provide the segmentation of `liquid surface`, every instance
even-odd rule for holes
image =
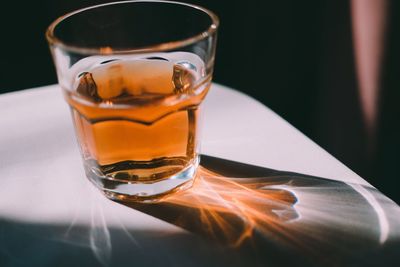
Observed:
[[[86,172],[89,176],[93,175],[119,181],[131,181],[152,182],[169,177],[183,170],[195,161],[197,154],[198,131],[197,124],[199,113],[198,106],[207,93],[210,83],[209,79],[199,84],[195,65],[188,68],[187,64],[177,64],[164,59],[156,58],[125,60],[112,60],[98,64],[94,67],[78,74],[73,86],[74,90],[65,90],[67,100],[71,107],[73,118],[85,164]]]

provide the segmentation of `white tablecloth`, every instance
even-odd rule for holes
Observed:
[[[223,248],[171,223],[123,205],[107,200],[86,181],[74,135],[68,107],[63,100],[58,86],[54,85],[0,95],[0,266],[61,266],[79,263],[83,266],[109,265],[118,266],[136,265],[165,266],[218,266],[247,265],[233,257],[222,256]],[[373,248],[386,248],[388,243],[398,245],[400,234],[400,207],[375,190],[364,180],[272,111],[255,100],[239,92],[214,83],[204,104],[204,120],[202,150],[203,154],[269,168],[328,178],[340,182],[341,186],[330,183],[328,187],[319,185],[303,186],[298,193],[292,187],[286,190],[297,194],[298,202],[294,207],[299,218],[279,227],[295,229],[326,243],[334,243],[326,233],[334,233],[342,228],[347,233],[355,231],[360,244],[369,239]],[[265,265],[267,260],[261,256],[259,261],[252,257],[256,264]],[[280,265],[278,260],[272,254],[270,264]],[[389,264],[398,258],[391,256]],[[298,240],[303,245],[310,241]],[[369,246],[365,253],[372,251]]]

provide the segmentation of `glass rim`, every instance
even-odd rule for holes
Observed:
[[[50,46],[57,46],[65,50],[79,54],[98,55],[127,54],[168,51],[195,43],[212,35],[217,31],[219,24],[219,18],[215,13],[208,9],[198,5],[175,1],[157,0],[131,0],[127,1],[119,1],[90,6],[73,11],[59,17],[52,22],[48,27],[45,34],[47,40]],[[146,46],[139,48],[132,48],[114,49],[110,47],[84,47],[66,43],[55,36],[54,31],[57,26],[65,20],[74,15],[85,11],[105,6],[134,3],[141,3],[162,3],[173,4],[190,7],[201,11],[210,17],[211,23],[206,30],[195,34],[191,37],[179,40],[165,42],[158,44]]]

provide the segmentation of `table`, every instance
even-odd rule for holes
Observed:
[[[84,177],[84,173],[74,135],[68,108],[57,85],[49,86],[0,95],[0,182],[0,266],[268,266],[302,265],[309,266],[400,266],[400,208],[393,202],[272,111],[255,100],[239,92],[214,83],[204,105],[204,119],[202,153],[202,168],[193,189],[176,195],[159,204],[124,204],[111,201],[102,196]]]

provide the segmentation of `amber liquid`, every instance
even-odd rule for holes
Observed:
[[[86,173],[90,177],[101,177],[121,183],[128,182],[139,182],[150,183],[168,178],[180,172],[192,164],[197,160],[198,127],[199,105],[207,93],[210,83],[209,78],[199,82],[195,72],[181,65],[160,59],[145,59],[141,60],[118,60],[99,64],[95,67],[78,75],[73,86],[75,90],[65,90],[67,100],[71,108],[73,119],[85,164]],[[115,189],[115,185],[111,183],[107,184],[103,181],[100,186],[111,189]]]

